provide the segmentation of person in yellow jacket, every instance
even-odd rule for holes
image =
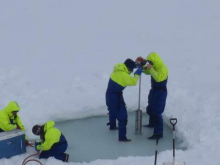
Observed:
[[[106,125],[110,125],[109,129],[112,130],[117,130],[117,128],[119,132],[118,136],[118,140],[122,142],[130,142],[131,140],[126,137],[126,129],[128,117],[127,116],[127,110],[125,102],[123,96],[123,90],[128,86],[134,86],[137,84],[139,76],[140,76],[142,72],[142,68],[138,68],[135,72],[133,76],[131,75],[130,75],[136,67],[136,65],[134,61],[130,59],[126,59],[124,63],[121,63],[115,64],[114,68],[111,74],[106,92],[106,104],[108,108],[109,114],[109,123]],[[116,118],[118,121],[118,128],[116,125]]]
[[[6,107],[0,111],[0,132],[4,132],[11,131],[17,129],[19,129],[25,132],[25,127],[23,125],[19,115],[18,114],[19,110],[20,112],[20,105],[15,101],[10,101]],[[29,143],[26,135],[26,145],[30,144]]]
[[[55,123],[54,121],[49,121],[44,124],[45,125],[39,126],[41,125],[35,125],[32,129],[33,134],[40,136],[41,142],[35,142],[35,147],[36,151],[41,151],[40,155],[39,156],[40,159],[44,158],[45,159],[50,157],[54,157],[59,160],[61,160],[64,162],[68,162],[69,156],[69,154],[66,154],[65,151],[67,150],[68,144],[66,139],[62,133],[58,129],[54,127]]]
[[[148,97],[148,105],[146,109],[147,113],[149,116],[149,124],[145,126],[154,128],[154,132],[152,136],[149,137],[149,139],[158,139],[163,137],[163,121],[162,114],[164,111],[166,103],[167,93],[168,72],[168,68],[158,54],[154,52],[150,52],[146,59],[141,58],[143,57],[138,57],[137,60],[140,63],[144,64],[143,68],[144,68],[143,72],[146,74],[151,76],[151,88]]]

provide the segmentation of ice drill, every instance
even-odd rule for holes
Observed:
[[[142,132],[142,110],[140,108],[140,99],[141,93],[140,95],[141,91],[141,76],[140,74],[139,81],[139,96],[138,105],[138,109],[136,111],[135,126],[135,133],[137,134],[141,134]]]

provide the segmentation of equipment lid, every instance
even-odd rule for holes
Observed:
[[[8,139],[22,135],[24,135],[24,131],[22,131],[17,129],[15,130],[14,130],[6,132],[1,132],[0,135],[0,141]]]

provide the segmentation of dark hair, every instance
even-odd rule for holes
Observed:
[[[136,64],[133,60],[129,59],[126,59],[124,63],[128,69],[132,72],[133,72],[133,69],[138,67],[136,65]]]
[[[45,135],[44,128],[44,124],[43,126],[37,125],[35,125],[32,129],[33,134],[38,135],[39,135],[41,140],[45,141]]]
[[[45,141],[45,134],[44,129],[44,125],[43,125],[40,132],[40,139],[43,141]]]

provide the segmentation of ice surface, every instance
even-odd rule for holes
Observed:
[[[219,31],[220,27],[220,1],[197,0],[193,1],[135,1],[131,0],[123,1],[105,1],[101,0],[93,1],[89,0],[81,1],[40,0],[35,1],[1,1],[0,8],[0,18],[1,22],[0,41],[1,58],[0,63],[0,107],[4,108],[10,100],[17,100],[21,105],[20,117],[27,130],[26,134],[31,139],[35,138],[30,130],[34,124],[42,124],[49,120],[60,121],[85,118],[86,117],[104,115],[106,107],[104,94],[111,71],[115,63],[122,62],[127,58],[136,59],[138,55],[145,57],[152,51],[158,52],[167,65],[169,70],[168,95],[166,107],[164,114],[164,122],[168,123],[166,119],[173,117],[178,117],[177,136],[183,140],[187,150],[176,150],[176,161],[185,161],[187,165],[219,165],[220,145],[219,141],[220,133],[220,106],[219,89],[220,79],[219,73],[220,49],[219,45],[220,35]],[[87,164],[91,165],[147,165],[153,164],[154,156],[145,156],[143,157],[122,157],[115,160],[97,160]],[[124,90],[124,97],[129,110],[137,107],[138,86]],[[26,154],[0,160],[0,165],[21,165],[24,158],[35,151],[31,147]],[[143,76],[141,108],[147,107],[147,95],[150,88],[150,77]],[[172,161],[172,150],[167,150],[158,154],[158,165]],[[52,158],[41,160],[44,165],[59,165],[66,164]],[[133,138],[132,144],[138,142],[132,136],[133,130],[129,126],[128,137]],[[99,125],[104,127],[100,134],[107,130],[103,123]],[[75,154],[78,148],[73,145]],[[117,132],[113,136],[117,141]],[[95,150],[94,148],[86,147],[90,150]],[[74,165],[80,163],[68,163]]]
[[[153,156],[155,153],[155,140],[149,140],[146,138],[152,135],[153,129],[144,127],[142,129],[142,135],[135,134],[135,113],[133,112],[128,114],[129,119],[127,129],[127,137],[132,139],[132,142],[118,142],[118,130],[110,131],[106,125],[108,120],[108,116],[95,117],[91,117],[79,120],[75,120],[64,122],[56,123],[56,127],[60,129],[67,139],[69,144],[68,152],[70,155],[70,161],[77,162],[89,162],[98,159],[115,159],[119,157],[136,156]],[[164,125],[164,138],[159,141],[158,152],[166,150],[172,150],[172,130],[166,125]],[[148,118],[146,112],[143,116],[143,124],[147,124]],[[177,149],[180,149],[179,145],[180,141],[179,139],[177,142]],[[169,156],[172,158],[172,155]]]
[[[175,163],[171,162],[165,162],[167,163],[163,163],[163,165],[185,165],[185,162],[173,162]]]

